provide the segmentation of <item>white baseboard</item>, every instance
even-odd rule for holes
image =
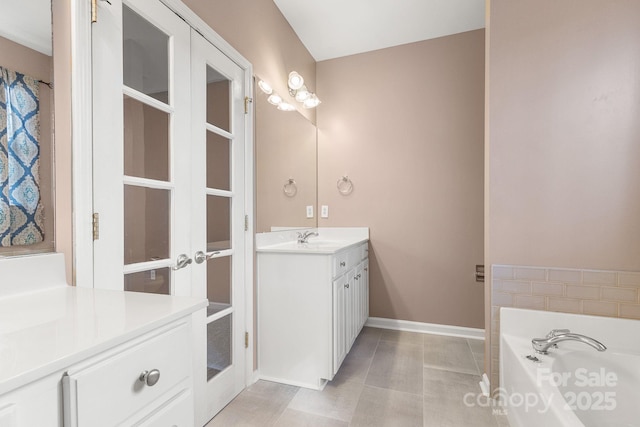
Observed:
[[[484,396],[489,397],[490,395],[490,384],[489,379],[486,373],[484,373],[483,372],[482,379],[479,383],[482,393]]]
[[[484,340],[485,336],[485,330],[473,328],[445,325],[409,321],[374,317],[369,317],[365,325],[367,326],[379,328],[414,332],[449,336],[467,338],[471,339]]]

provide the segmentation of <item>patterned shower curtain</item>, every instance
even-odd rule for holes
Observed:
[[[39,142],[40,135],[39,116],[39,82],[34,78],[0,67],[0,247],[35,244],[44,240],[44,216],[39,187],[39,157],[40,153]]]

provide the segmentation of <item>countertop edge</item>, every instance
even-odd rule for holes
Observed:
[[[306,249],[278,248],[277,245],[282,245],[282,243],[261,248],[256,248],[256,253],[282,253],[306,255],[333,255],[364,243],[368,242],[370,238],[363,238],[361,239],[345,243],[345,245],[335,249],[325,249],[321,248],[313,249]]]

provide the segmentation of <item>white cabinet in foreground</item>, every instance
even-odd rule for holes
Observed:
[[[194,383],[196,375],[204,374],[204,348],[194,336],[203,331],[207,300],[185,297],[99,290],[63,285],[0,300],[0,330],[0,427],[139,426],[169,426],[194,427]]]
[[[193,424],[193,389],[192,366],[190,347],[190,325],[185,320],[160,329],[70,368],[63,378],[65,427],[84,426],[141,425],[161,425],[150,421],[161,413],[169,419],[172,413],[178,422],[172,425],[188,427]]]
[[[308,250],[280,252],[258,251],[258,311],[259,365],[260,377],[264,379],[308,388],[321,389],[328,380],[332,380],[368,317],[369,296],[368,275],[368,242],[364,240],[338,249],[334,252]]]

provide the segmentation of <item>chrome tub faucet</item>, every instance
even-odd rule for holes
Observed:
[[[555,329],[550,331],[545,338],[536,338],[532,339],[532,344],[533,348],[537,353],[544,354],[548,354],[548,349],[551,347],[557,347],[557,343],[564,341],[578,341],[589,345],[599,351],[604,351],[608,348],[600,342],[590,337],[580,334],[572,333],[567,329]]]

